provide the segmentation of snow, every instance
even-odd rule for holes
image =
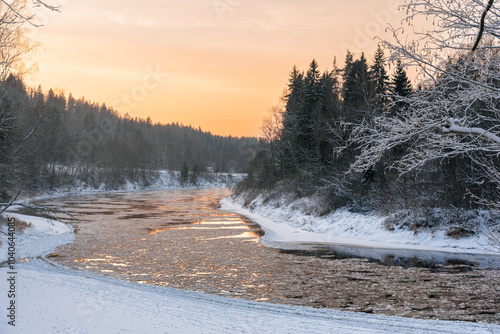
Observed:
[[[50,197],[56,197],[68,194],[87,194],[103,192],[122,191],[154,190],[180,188],[207,188],[232,187],[245,178],[247,174],[237,173],[204,173],[199,175],[195,184],[181,184],[180,179],[180,173],[175,171],[159,170],[157,178],[150,184],[146,186],[137,182],[126,180],[124,184],[114,187],[110,189],[104,182],[97,187],[90,185],[83,181],[78,179],[74,180],[72,185],[52,189],[48,192]],[[31,199],[47,198],[47,196],[39,193],[38,196],[30,196]]]
[[[447,125],[442,127],[442,132],[445,133],[453,132],[465,134],[476,134],[497,143],[500,143],[500,137],[494,134],[487,130],[481,128],[475,127],[465,127],[460,125],[460,120],[455,118],[449,118],[447,121]]]
[[[247,174],[237,173],[203,173],[199,175],[195,184],[181,184],[180,179],[180,173],[175,171],[159,170],[157,179],[147,186],[138,182],[133,182],[126,179],[124,184],[110,188],[107,184],[102,183],[98,186],[91,185],[79,179],[75,179],[72,184],[48,190],[46,193],[39,193],[35,195],[29,195],[29,200],[44,199],[50,197],[58,197],[70,194],[87,194],[107,192],[114,192],[167,189],[184,188],[225,188],[234,186],[245,178]]]
[[[0,333],[194,333],[409,333],[413,334],[428,333],[491,333],[500,332],[500,326],[480,323],[453,322],[404,318],[303,307],[281,305],[233,299],[162,287],[137,284],[77,271],[62,267],[45,259],[36,258],[43,254],[51,252],[55,247],[72,241],[74,236],[71,228],[61,223],[40,218],[9,214],[9,217],[31,223],[16,239],[18,258],[26,257],[31,259],[14,264],[14,268],[0,267],[0,308],[5,313],[0,322]],[[7,295],[10,273],[13,269],[17,272],[16,289],[16,327],[9,326],[6,319],[8,300]],[[289,238],[298,228],[282,223],[273,236],[277,241]],[[2,258],[5,258],[7,237],[2,234]],[[230,202],[226,200],[223,207],[230,207]]]
[[[19,264],[17,270],[19,274],[17,309],[18,316],[16,329],[7,326],[4,319],[0,326],[0,333],[187,333],[389,333],[409,333],[413,334],[426,333],[489,333],[500,330],[500,326],[470,323],[421,320],[319,309],[252,302],[161,287],[136,284],[74,271],[45,263],[39,260],[31,263]],[[0,268],[0,277],[7,277],[7,268]],[[0,290],[6,291],[6,280],[2,279]],[[2,305],[6,305],[5,295],[2,293]]]
[[[221,209],[246,216],[263,227],[266,233],[261,241],[264,245],[277,248],[285,248],[290,244],[323,244],[391,250],[412,250],[436,252],[444,252],[456,254],[485,255],[499,255],[488,243],[487,237],[483,234],[459,239],[454,239],[447,237],[445,231],[422,231],[418,233],[404,229],[397,228],[393,231],[387,230],[384,226],[385,217],[369,214],[354,213],[344,209],[322,216],[304,212],[314,203],[307,203],[310,199],[300,199],[283,205],[284,201],[265,201],[261,195],[244,207],[244,200],[241,196],[221,200]]]
[[[13,219],[17,222],[24,222],[32,225],[31,226],[15,233],[15,242],[16,260],[32,257],[42,256],[52,252],[58,246],[73,242],[74,238],[74,232],[72,227],[61,222],[51,220],[42,218],[17,214],[9,213],[4,215],[6,219]],[[8,260],[8,247],[5,233],[9,232],[6,224],[0,226],[0,230],[2,232],[2,241],[0,245],[0,263]]]

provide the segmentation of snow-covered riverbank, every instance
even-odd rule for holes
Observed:
[[[330,310],[257,303],[165,288],[129,283],[107,278],[95,276],[48,265],[39,261],[32,263],[19,265],[18,301],[18,318],[16,328],[7,327],[3,319],[0,329],[1,333],[107,333],[283,333],[409,333],[413,334],[428,333],[484,333],[499,332],[500,326],[458,322],[429,321],[344,312]],[[1,277],[7,277],[6,268],[1,268],[0,273]],[[5,291],[5,279],[0,290]],[[2,298],[3,306],[7,302]]]
[[[183,184],[180,180],[180,173],[175,171],[169,171],[164,170],[158,171],[157,177],[151,183],[146,185],[127,180],[122,184],[110,188],[106,183],[102,183],[98,186],[93,186],[80,180],[74,180],[72,184],[67,185],[45,191],[40,191],[35,194],[29,195],[30,199],[42,198],[60,196],[71,194],[87,194],[107,192],[118,191],[116,192],[125,191],[150,190],[166,189],[189,188],[231,188],[246,177],[246,174],[234,173],[203,173],[197,177],[196,182]]]
[[[391,231],[384,227],[385,217],[374,215],[355,213],[344,210],[340,210],[330,214],[319,216],[313,213],[304,212],[304,208],[311,207],[315,203],[307,203],[308,199],[296,200],[284,205],[283,202],[266,201],[261,195],[245,206],[243,196],[226,198],[221,201],[221,209],[243,215],[258,223],[267,232],[261,240],[263,244],[271,247],[285,249],[291,245],[296,246],[300,244],[328,244],[371,249],[379,249],[405,251],[445,252],[456,254],[485,255],[498,255],[498,248],[493,247],[485,233],[457,239],[447,236],[445,230],[423,231],[416,232],[407,229],[395,228]]]
[[[16,233],[18,255],[32,259],[14,265],[14,269],[4,267],[0,268],[0,307],[5,310],[5,315],[0,323],[0,333],[236,333],[413,333],[500,333],[500,326],[491,324],[420,320],[332,310],[258,303],[166,288],[130,283],[63,268],[46,260],[34,259],[43,253],[50,252],[56,245],[71,242],[73,231],[64,224],[44,219],[8,214],[12,218],[27,223],[23,230]],[[12,288],[7,279],[13,269],[17,274],[16,289],[16,327],[7,325],[8,290]],[[8,238],[2,233],[2,244],[6,244]],[[2,247],[1,252],[5,254],[6,248]]]
[[[0,327],[2,333],[185,333],[297,333],[388,333],[487,333],[491,330],[498,331],[500,327],[483,324],[452,322],[428,321],[325,310],[250,302],[158,287],[134,284],[72,271],[62,268],[50,266],[40,261],[18,265],[19,274],[18,299],[19,315],[16,328],[12,328],[3,322]],[[6,269],[2,268],[0,273],[3,277],[7,276]],[[2,291],[6,289],[5,282]]]
[[[8,240],[9,228],[9,223],[17,225],[13,230],[11,227],[10,231],[14,231],[15,253],[15,259],[18,260],[26,258],[32,258],[46,255],[59,246],[70,243],[74,240],[75,235],[72,227],[61,222],[38,217],[28,216],[18,214],[8,213],[0,217],[0,232],[2,236],[0,239],[0,263],[7,261],[9,257],[8,252],[9,244]]]

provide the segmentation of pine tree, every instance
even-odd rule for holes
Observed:
[[[385,102],[386,98],[385,96],[388,91],[389,81],[389,77],[386,71],[385,67],[386,63],[384,53],[384,51],[380,45],[379,45],[376,51],[374,59],[374,63],[370,69],[370,78],[372,82],[373,90],[375,95],[376,103],[380,104]]]
[[[290,175],[295,173],[297,166],[297,157],[298,149],[297,145],[298,123],[298,118],[303,107],[304,103],[304,74],[298,70],[296,66],[294,66],[291,72],[288,87],[288,93],[285,98],[285,112],[283,115],[283,121],[282,140],[280,144],[283,157],[281,169],[283,174]]]
[[[182,185],[186,184],[188,182],[189,178],[189,169],[188,165],[186,161],[184,161],[182,165],[181,171],[180,174],[180,180]]]
[[[373,92],[370,86],[370,79],[367,62],[363,52],[359,60],[352,61],[352,54],[348,51],[346,58],[346,65],[344,69],[343,100],[344,117],[346,121],[353,122],[360,122],[364,116],[360,113],[363,113],[370,107],[373,96]]]
[[[396,63],[396,70],[393,76],[391,84],[392,86],[393,94],[398,96],[405,97],[410,95],[412,91],[411,81],[408,79],[406,71],[400,59],[398,59]]]
[[[314,147],[314,136],[315,122],[319,115],[322,101],[324,94],[322,85],[320,85],[321,75],[318,64],[315,59],[311,63],[304,79],[304,85],[305,101],[303,106],[300,110],[298,117],[298,133],[297,137],[299,149],[301,149],[305,159],[308,159]]]
[[[303,105],[303,94],[304,78],[304,74],[298,70],[296,66],[294,66],[290,75],[288,87],[288,93],[285,98],[286,106],[286,111],[283,118],[284,132],[291,132],[283,135],[292,134],[296,132],[295,124],[296,126],[296,119],[299,112]]]

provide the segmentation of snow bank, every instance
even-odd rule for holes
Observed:
[[[484,324],[422,320],[320,309],[253,302],[167,288],[130,283],[50,266],[40,261],[18,265],[19,278],[17,306],[18,319],[15,330],[7,325],[3,319],[0,323],[0,333],[91,333],[95,334],[106,333],[261,333],[341,333],[345,334],[372,333],[400,333],[417,334],[430,333],[469,334],[490,333],[500,330],[500,326]],[[0,268],[0,277],[7,277],[6,268]],[[7,304],[3,293],[0,297],[1,306]],[[1,279],[0,290],[5,291],[5,280]]]
[[[32,258],[45,255],[51,252],[59,246],[73,242],[74,238],[74,232],[72,227],[63,223],[43,218],[22,215],[18,214],[9,213],[3,215],[3,222],[0,226],[1,235],[0,256],[0,263],[8,260],[8,236],[6,235],[8,232],[7,219],[13,220],[17,223],[23,222],[28,225],[21,229],[17,229],[15,236],[15,256],[16,260],[27,258]]]
[[[215,173],[203,173],[198,176],[195,184],[181,184],[180,179],[180,172],[163,171],[159,171],[158,178],[151,184],[147,186],[144,186],[135,182],[126,181],[128,182],[117,190],[125,191],[140,190],[169,189],[167,188],[202,188],[225,187],[231,187],[245,178],[246,174]]]
[[[308,203],[309,199],[301,199],[285,204],[279,201],[265,201],[263,196],[259,196],[244,208],[244,199],[240,196],[221,200],[221,210],[239,213],[260,224],[266,232],[261,242],[268,246],[278,248],[287,248],[287,244],[300,243],[316,243],[369,248],[430,251],[441,252],[475,254],[495,254],[495,250],[488,245],[488,241],[484,234],[458,239],[447,237],[445,231],[422,231],[417,233],[405,229],[397,228],[393,231],[387,230],[384,226],[385,217],[378,216],[371,214],[361,214],[342,210],[323,216],[317,216],[312,213],[303,213],[315,203]]]
[[[126,180],[124,184],[110,188],[105,183],[101,183],[98,187],[89,184],[81,180],[74,180],[72,185],[57,188],[47,191],[49,197],[56,197],[66,195],[70,193],[87,194],[114,191],[124,191],[153,190],[179,188],[207,188],[232,187],[245,178],[247,174],[233,173],[206,173],[200,174],[195,184],[181,184],[180,179],[179,172],[162,170],[158,172],[158,177],[152,183],[145,185],[137,182],[133,182]],[[47,198],[47,194],[43,195],[39,194],[36,196],[30,196],[31,199]]]

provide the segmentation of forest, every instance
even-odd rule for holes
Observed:
[[[344,64],[340,69],[334,61],[332,70],[320,71],[318,63],[314,59],[306,71],[293,67],[286,89],[278,106],[273,107],[269,115],[263,122],[262,131],[263,135],[262,148],[253,162],[249,176],[238,188],[238,193],[245,193],[252,198],[263,192],[279,197],[284,194],[297,197],[317,196],[322,200],[320,214],[344,207],[360,212],[375,211],[386,213],[398,210],[413,210],[422,211],[428,208],[452,208],[467,209],[490,208],[497,206],[500,197],[498,139],[498,130],[500,95],[488,93],[488,88],[496,90],[500,87],[497,49],[476,55],[460,51],[447,58],[432,82],[420,81],[416,87],[412,87],[401,53],[391,52],[391,61],[386,57],[384,48],[379,45],[371,63],[363,53],[358,58],[347,50]],[[387,71],[390,64],[394,72],[391,76]],[[479,83],[482,93],[477,95]]]
[[[208,172],[246,172],[254,155],[257,139],[219,136],[177,123],[168,124],[152,123],[151,119],[130,118],[127,114],[123,116],[111,107],[82,99],[74,99],[71,94],[67,97],[50,89],[46,94],[41,88],[35,89],[26,87],[21,78],[11,75],[0,83],[0,193],[3,201],[8,201],[21,191],[28,192],[66,187],[76,182],[83,182],[96,188],[104,183],[107,189],[113,189],[129,181],[145,186],[155,181],[158,170],[182,171],[179,176],[188,182],[187,175]]]

